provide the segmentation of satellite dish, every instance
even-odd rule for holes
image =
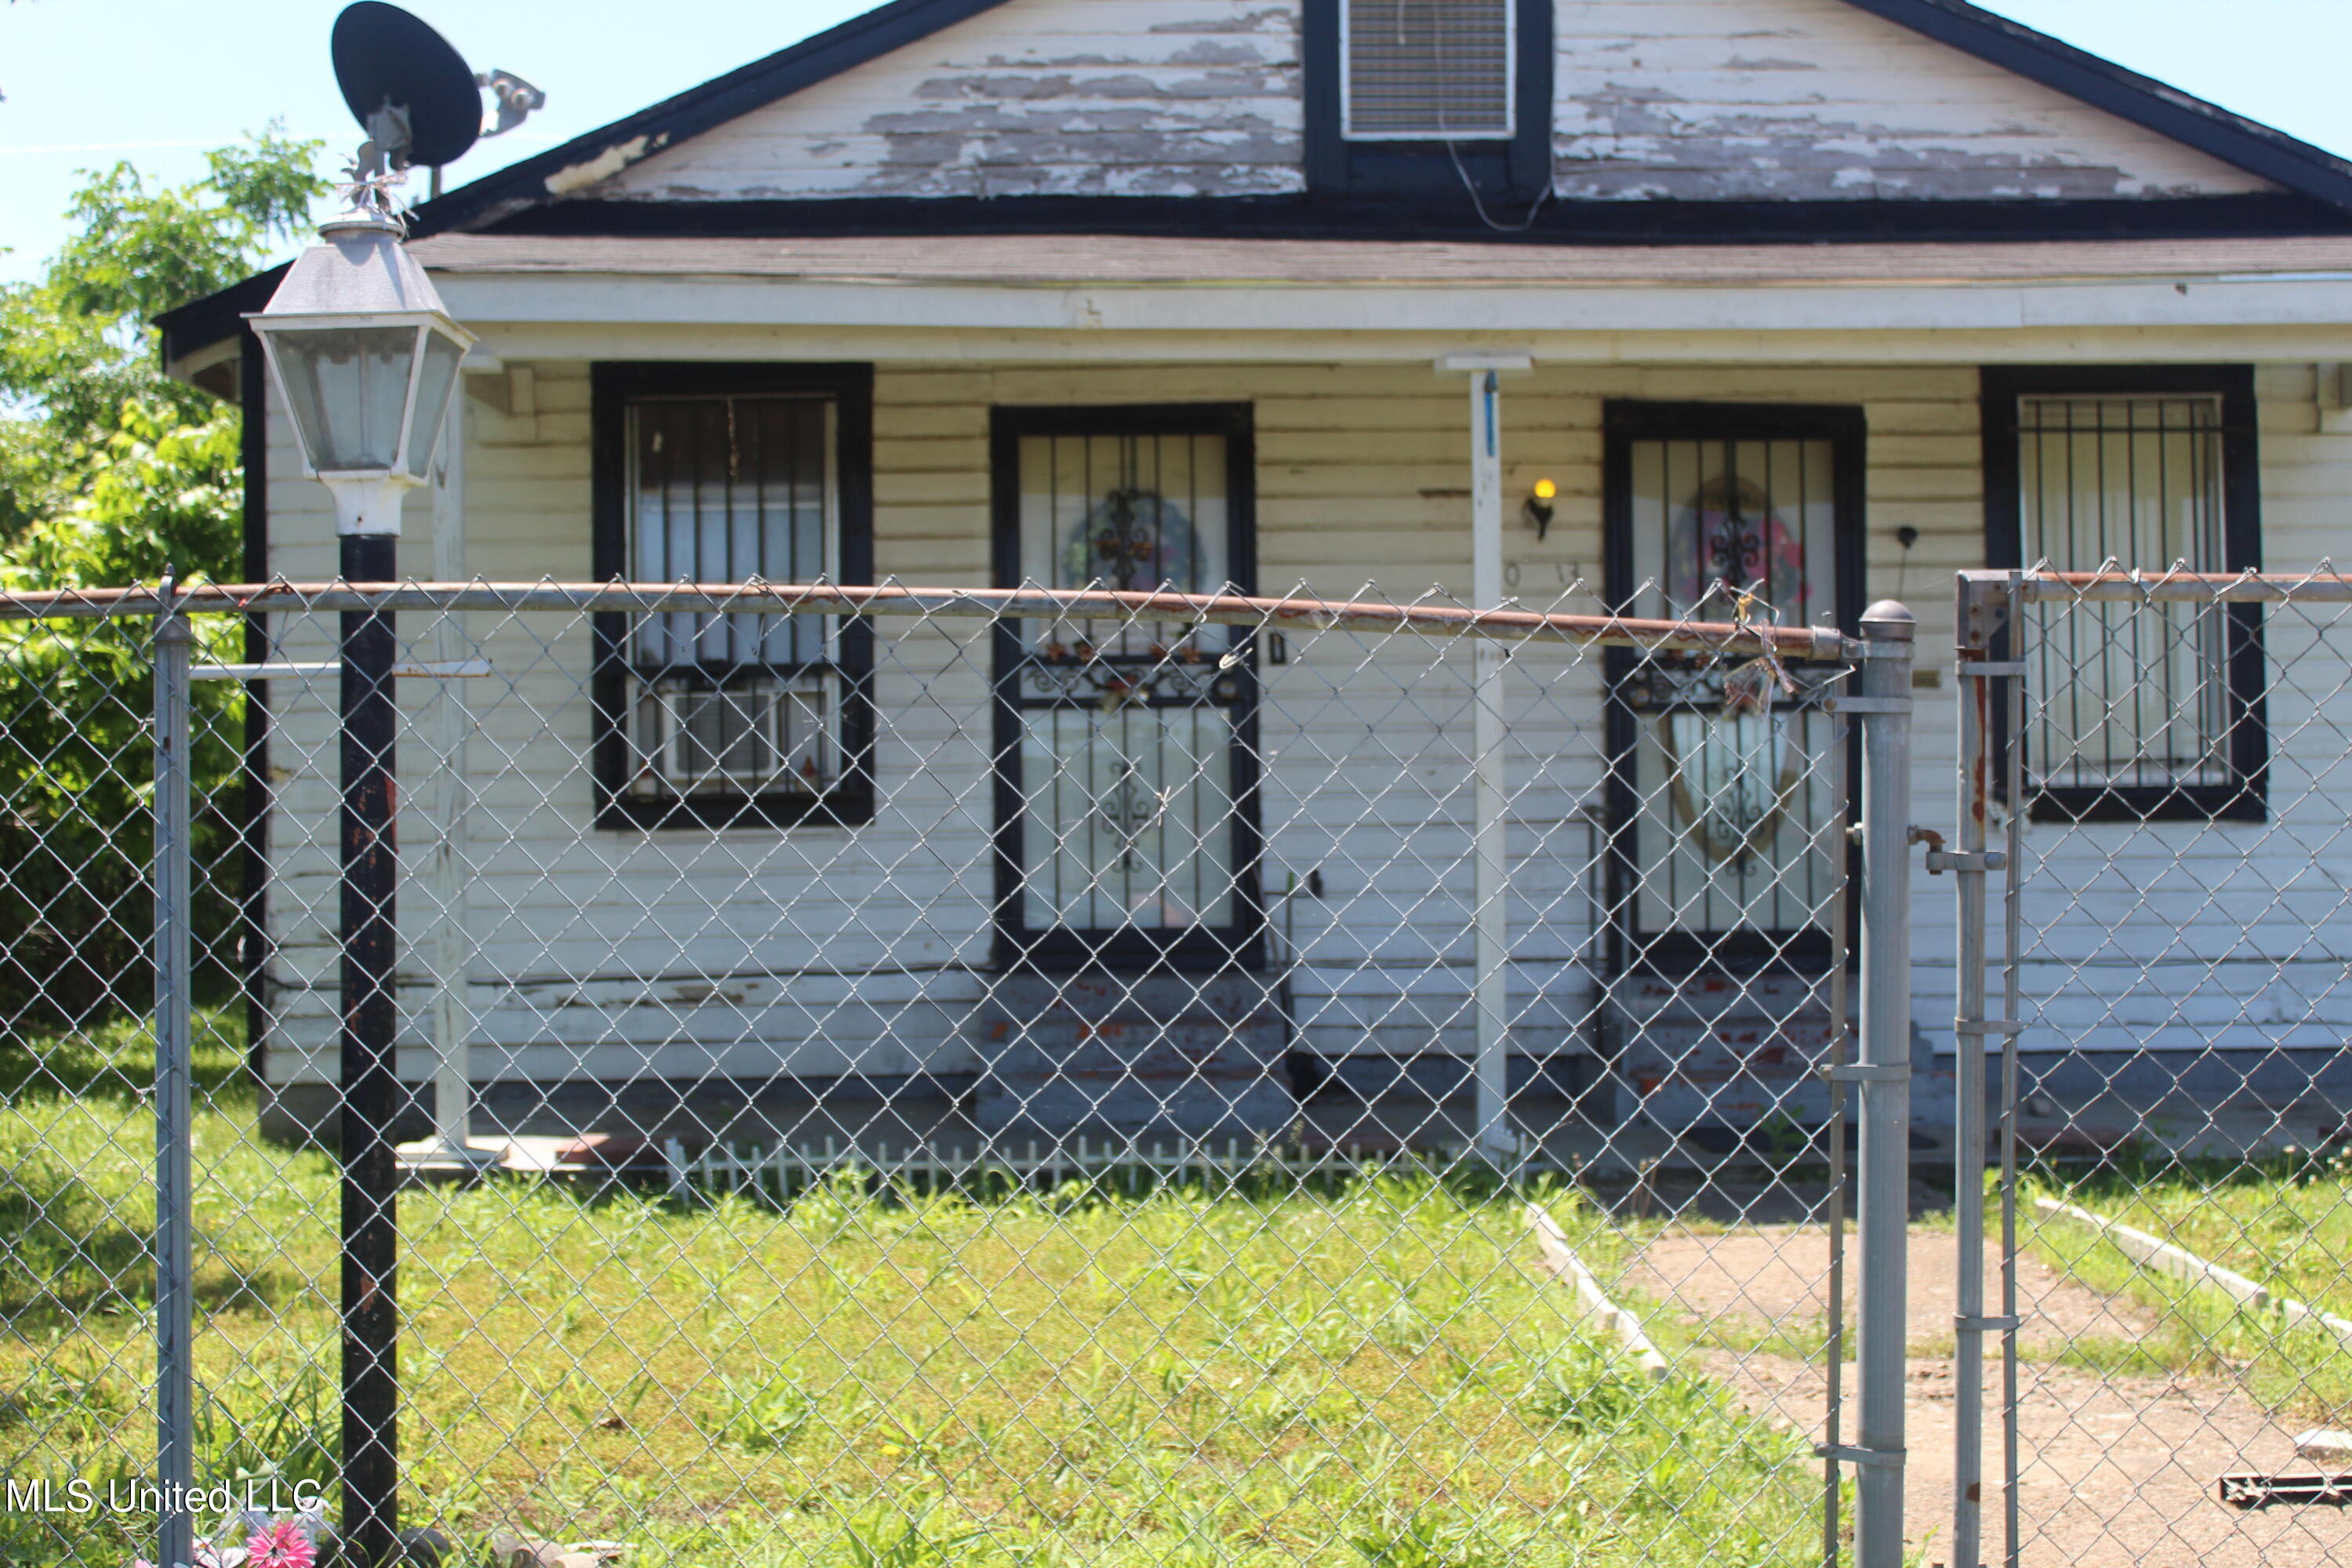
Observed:
[[[425,22],[383,0],[359,0],[340,13],[331,33],[331,59],[345,100],[390,170],[418,164],[437,168],[456,161],[473,146],[482,128],[483,110],[476,76],[457,51]]]

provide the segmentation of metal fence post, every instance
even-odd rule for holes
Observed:
[[[155,626],[153,649],[154,752],[153,923],[156,1165],[154,1253],[156,1271],[158,1559],[166,1568],[181,1568],[194,1562],[194,1518],[188,1500],[194,1483],[191,1115],[192,1091],[190,789],[189,676],[193,635],[187,617],[171,607],[173,588],[167,578]]]
[[[2024,942],[2022,901],[2024,796],[2022,731],[2028,696],[2021,574],[2011,569],[1995,601],[2009,632],[2004,646],[2011,669],[2007,702],[1991,705],[1991,715],[1998,728],[2004,798],[2008,803],[2004,893],[2003,1016],[2011,1021],[2003,1034],[2000,1141],[2003,1357],[2003,1437],[2004,1563],[2017,1568],[2021,1559],[2019,1472],[2020,1331],[2022,1318],[2018,1282],[2018,1121],[2021,1069],[2020,1048],[2024,1010],[2020,963]]]
[[[393,1132],[402,1097],[394,1056],[396,1030],[394,894],[397,871],[394,789],[396,713],[393,671],[397,643],[391,611],[373,608],[341,614],[341,939],[340,1072],[341,1104],[341,1267],[343,1528],[357,1568],[383,1568],[397,1558],[397,1179]],[[395,574],[395,535],[380,532],[342,536],[342,565],[346,580],[387,583]]]
[[[1904,1560],[1905,1383],[1910,1034],[1910,680],[1916,623],[1906,605],[1881,600],[1864,615],[1860,710],[1864,741],[1861,1027],[1856,1078],[1860,1102],[1857,1221],[1859,1245],[1858,1384],[1857,1481],[1856,1568],[1900,1568]]]
[[[1837,724],[1835,749],[1828,774],[1840,787],[1839,803],[1829,841],[1842,872],[1830,903],[1831,942],[1828,1129],[1830,1175],[1825,1217],[1829,1237],[1824,1357],[1827,1389],[1823,1477],[1822,1560],[1825,1568],[1838,1568],[1842,1554],[1841,1453],[1843,1398],[1843,1377],[1845,1342],[1844,1282],[1847,1272],[1846,1215],[1848,1168],[1847,1115],[1851,1084],[1846,1075],[1853,1037],[1846,955],[1850,951],[1850,849],[1854,805],[1847,790],[1853,722],[1847,720]]]
[[[471,1091],[466,945],[467,868],[463,847],[467,814],[467,742],[470,724],[464,680],[444,680],[434,700],[439,721],[434,768],[437,780],[433,816],[435,844],[432,860],[435,1080],[435,1117],[440,1157],[468,1166]],[[433,542],[436,575],[445,581],[461,581],[466,574],[464,466],[467,398],[452,397],[436,454],[433,497]],[[440,662],[454,667],[467,656],[467,628],[461,611],[443,611],[435,627]]]
[[[1987,1142],[1986,1041],[2010,1032],[2013,1026],[1986,1017],[1987,877],[2005,863],[2002,854],[1987,851],[1992,789],[1995,681],[2020,668],[1990,659],[2000,625],[2003,584],[1966,574],[1958,581],[1957,605],[1960,784],[1953,853],[1942,858],[1955,877],[1957,910],[1955,1038],[1956,1042],[1955,1209],[1957,1257],[1955,1319],[1955,1443],[1951,1561],[1954,1568],[1979,1568],[1982,1539],[1983,1335],[1989,1331],[2011,1331],[2017,1327],[2012,1300],[1999,1318],[1984,1313],[1984,1175]]]

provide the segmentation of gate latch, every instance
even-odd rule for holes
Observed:
[[[2007,854],[2001,850],[1961,851],[1930,847],[1925,857],[1926,869],[1932,875],[1939,875],[1948,870],[1958,873],[1980,873],[2003,869],[2007,864]]]
[[[1906,1449],[1873,1449],[1847,1445],[1832,1445],[1817,1443],[1812,1447],[1815,1457],[1857,1466],[1887,1466],[1899,1467],[1904,1463]]]
[[[1815,1069],[1817,1076],[1832,1083],[1907,1082],[1912,1078],[1912,1068],[1907,1064],[1881,1064],[1841,1063],[1822,1066]]]

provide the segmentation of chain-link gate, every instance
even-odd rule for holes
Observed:
[[[2352,900],[2342,862],[2351,847],[2352,584],[2334,574],[2052,574],[1964,573],[1959,586],[1961,804],[1955,847],[1930,863],[1956,873],[1959,898],[1957,1436],[1951,1561],[2307,1563],[2350,1556],[2352,1426]],[[1994,1375],[1983,1368],[1985,1334],[2000,1336]],[[1996,1201],[1996,1237],[1983,1236],[1987,1193]]]
[[[1857,637],[1768,622],[1664,623],[1382,602],[916,589],[278,586],[20,598],[5,605],[0,793],[6,953],[0,1303],[0,1560],[118,1567],[176,1538],[194,1563],[282,1568],[313,1551],[461,1563],[1806,1563],[1900,1560],[1908,1075],[1907,616],[1882,605]],[[1843,1246],[1849,1121],[1861,1126],[1862,1264]],[[1479,703],[1503,714],[1497,755],[1475,752]]]

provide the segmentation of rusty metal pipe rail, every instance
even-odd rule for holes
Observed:
[[[2352,580],[2331,570],[2299,573],[2123,573],[2024,571],[2014,574],[2021,598],[2026,602],[2194,603],[2352,603]],[[1971,571],[1958,574],[1965,583],[2007,584],[2012,576],[2008,571]]]
[[[1767,653],[1787,658],[1850,661],[1856,643],[1834,628],[1552,614],[1536,611],[1274,597],[1139,592],[740,584],[274,583],[199,585],[175,592],[172,606],[186,614],[310,611],[503,611],[799,613],[920,616],[1149,619],[1327,631],[1396,632],[1677,650]],[[86,618],[155,614],[165,603],[157,587],[139,586],[0,595],[0,619]]]

